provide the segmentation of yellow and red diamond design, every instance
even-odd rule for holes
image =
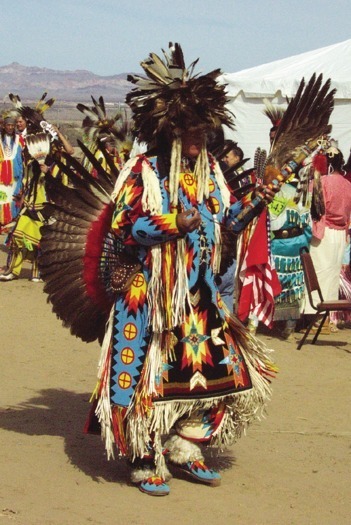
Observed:
[[[219,363],[222,364],[227,365],[228,374],[232,369],[233,375],[235,387],[246,386],[247,384],[247,376],[245,364],[243,358],[230,335],[226,331],[225,334],[226,344],[223,348],[224,359]]]
[[[135,315],[138,309],[140,309],[145,305],[146,299],[147,285],[143,273],[137,273],[134,278],[132,284],[130,288],[126,294],[124,302],[128,315],[132,313]]]
[[[149,225],[154,228],[155,232],[165,232],[169,235],[175,235],[179,233],[176,224],[176,214],[166,214],[162,215],[150,217]]]
[[[180,185],[188,201],[192,204],[196,204],[197,200],[197,185],[195,180],[193,174],[187,172],[185,173],[180,173]]]
[[[181,340],[184,346],[183,349],[182,364],[181,368],[183,369],[188,366],[192,366],[193,371],[202,370],[202,364],[208,364],[213,367],[213,363],[207,340],[211,338],[206,333],[206,314],[199,312],[194,314],[195,318],[193,323],[190,324],[189,319],[187,321],[184,325],[184,336]]]

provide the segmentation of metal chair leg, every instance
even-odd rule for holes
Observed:
[[[321,322],[320,322],[316,333],[312,341],[312,344],[315,344],[322,328],[327,317],[329,312],[327,311],[326,311],[323,317]],[[318,313],[317,316],[318,318]]]
[[[318,316],[318,312],[312,319],[305,332],[302,338],[299,342],[297,348],[299,350],[300,350],[306,339],[315,322],[315,321]]]

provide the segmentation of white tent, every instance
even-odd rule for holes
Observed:
[[[269,149],[269,130],[271,126],[270,120],[263,114],[264,106],[263,98],[267,98],[275,105],[286,107],[286,97],[290,98],[294,95],[303,76],[307,82],[314,72],[318,75],[322,72],[324,81],[331,77],[332,82],[331,87],[336,88],[335,105],[330,121],[333,126],[332,135],[338,142],[339,147],[347,160],[351,145],[351,39],[343,42],[298,55],[234,73],[226,73],[221,76],[221,82],[227,83],[227,91],[229,99],[228,107],[235,113],[235,131],[226,131],[226,137],[234,139],[244,151],[245,157],[253,158],[254,152],[257,147]]]

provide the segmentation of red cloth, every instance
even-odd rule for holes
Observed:
[[[13,164],[12,160],[4,160],[1,162],[0,173],[0,183],[6,186],[8,186],[12,185],[14,181],[13,176]]]
[[[263,322],[268,328],[272,326],[274,311],[274,297],[281,293],[281,286],[275,269],[271,267],[271,262],[268,238],[267,225],[267,210],[264,210],[259,217],[257,224],[247,249],[240,272],[240,276],[242,280],[242,287],[238,305],[238,316],[241,321],[246,320],[251,312],[257,316],[259,321]]]

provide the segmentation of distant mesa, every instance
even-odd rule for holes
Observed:
[[[86,102],[90,100],[90,96],[98,97],[102,94],[106,102],[123,102],[128,91],[132,88],[132,84],[126,80],[129,73],[127,73],[105,76],[99,76],[87,70],[58,70],[33,66],[24,66],[16,62],[14,62],[8,65],[0,66],[0,100],[4,100],[7,95],[11,92],[20,96],[22,100],[31,99],[38,99],[44,91],[48,91],[48,96],[56,98],[57,100],[77,102]]]

